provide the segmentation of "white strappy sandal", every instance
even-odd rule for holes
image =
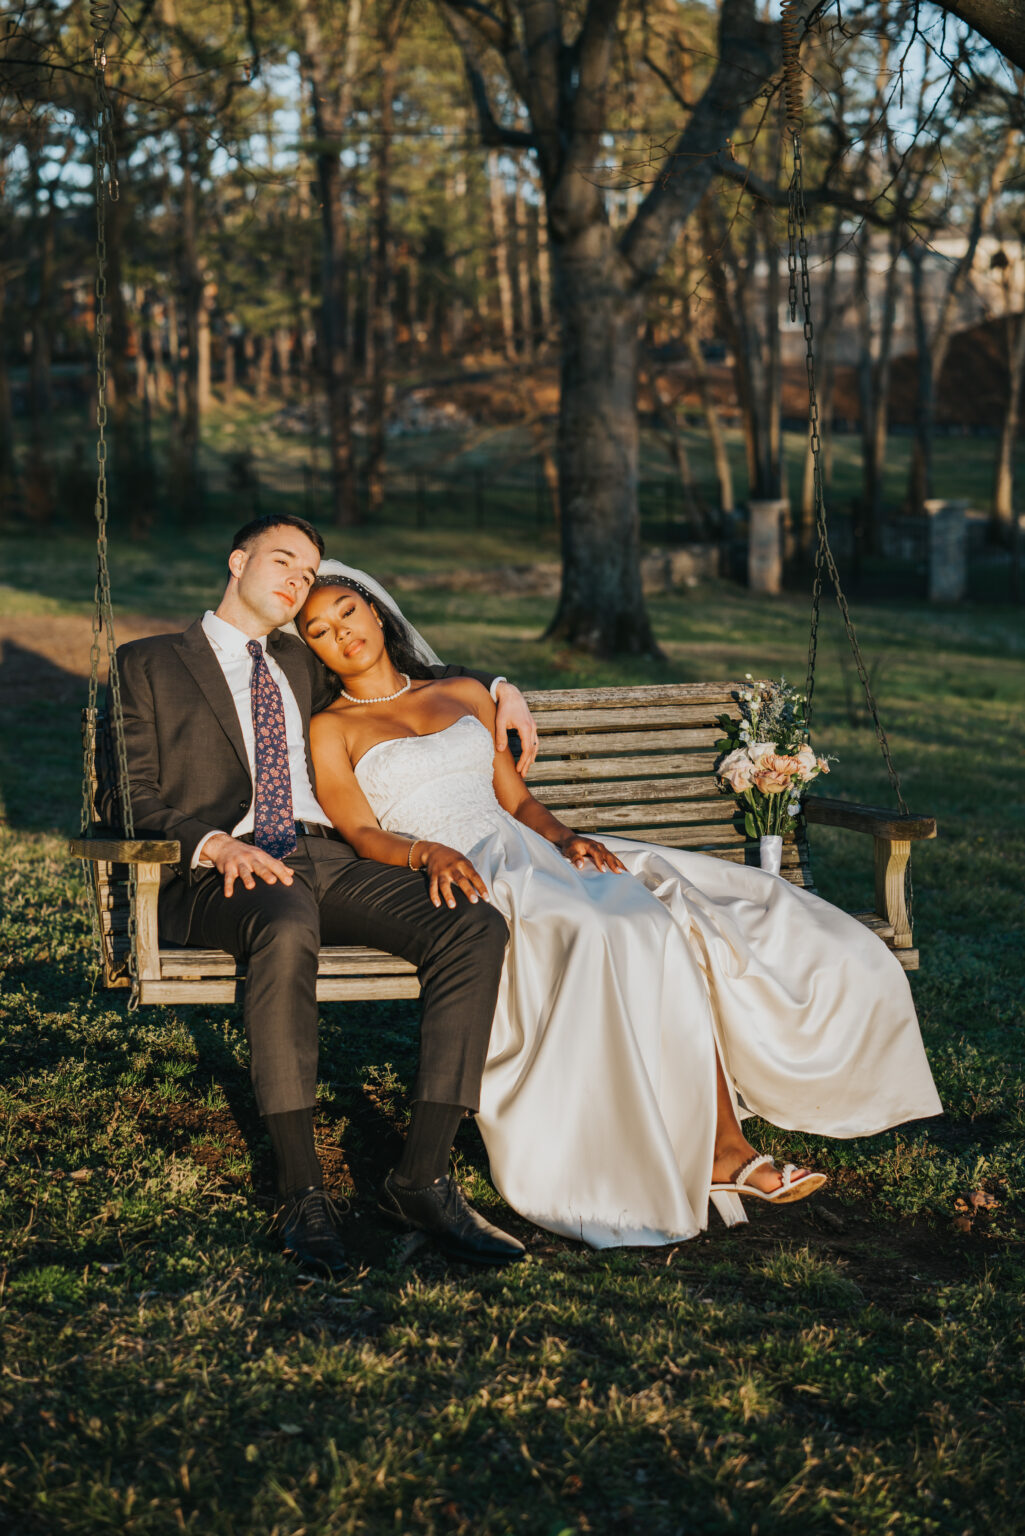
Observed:
[[[710,1199],[727,1227],[747,1221],[741,1196],[749,1196],[771,1203],[792,1203],[805,1198],[821,1188],[828,1181],[825,1174],[810,1172],[795,1180],[794,1176],[798,1171],[798,1165],[786,1163],[780,1171],[782,1183],[773,1191],[764,1191],[749,1183],[750,1177],[759,1167],[778,1168],[771,1154],[761,1154],[751,1159],[738,1170],[730,1182],[711,1184]]]

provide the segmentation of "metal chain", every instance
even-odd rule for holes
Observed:
[[[788,198],[788,248],[789,300],[791,317],[796,318],[798,306],[798,277],[806,351],[806,366],[809,396],[809,427],[813,469],[813,489],[817,537],[812,604],[812,620],[808,654],[807,697],[807,717],[810,721],[812,711],[821,598],[825,574],[829,577],[868,704],[891,784],[904,814],[909,814],[885,732],[882,726],[859,644],[828,537],[821,456],[820,416],[815,367],[803,177],[803,164],[800,133],[792,135],[793,149],[793,169]]]
[[[96,125],[94,163],[96,231],[95,331],[97,403],[97,469],[95,507],[97,560],[86,728],[84,736],[82,836],[89,836],[93,815],[91,787],[95,770],[97,708],[102,636],[105,632],[108,672],[107,699],[110,736],[113,741],[123,836],[131,840],[134,830],[120,682],[116,653],[108,560],[107,417],[107,202],[118,199],[117,157],[112,108],[106,83],[106,41],[111,19],[112,3],[95,0],[90,5],[90,25],[99,35],[93,45]],[[131,982],[130,1010],[138,1006],[138,939],[136,917],[137,882],[135,865],[129,865],[128,965]]]
[[[828,537],[821,456],[820,418],[814,355],[806,213],[800,123],[790,125],[793,149],[793,169],[788,194],[788,297],[791,320],[797,318],[799,278],[809,400],[809,439],[812,456],[814,509],[817,538],[814,571],[806,689],[806,721],[811,725],[822,592],[826,574],[830,580],[871,716],[892,789],[904,816],[910,814],[876,703]],[[908,922],[913,925],[913,884],[909,859],[906,878]]]

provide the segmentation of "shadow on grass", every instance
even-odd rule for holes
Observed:
[[[81,746],[81,711],[87,700],[82,676],[7,638],[0,653],[0,804],[10,827],[26,831],[52,831],[55,823],[76,831],[79,823]]]

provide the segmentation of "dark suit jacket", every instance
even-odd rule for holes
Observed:
[[[254,787],[235,705],[223,673],[199,619],[182,634],[153,636],[119,647],[118,659],[135,834],[180,841],[181,863],[161,868],[160,929],[174,943],[188,942],[196,879],[202,875],[190,867],[197,846],[211,830],[230,831],[249,809]],[[315,782],[309,743],[309,719],[332,700],[327,672],[307,646],[297,637],[275,630],[268,638],[268,650],[289,680],[302,716],[311,784]],[[121,824],[116,788],[108,771],[100,776],[99,809],[103,821],[114,828]],[[432,668],[435,677],[471,675],[490,686],[491,677],[456,667]]]

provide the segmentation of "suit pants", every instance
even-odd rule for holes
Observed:
[[[245,965],[244,1015],[251,1056],[251,1075],[258,1108],[263,1115],[311,1107],[315,1101],[318,1054],[317,966],[320,945],[367,945],[402,956],[416,965],[421,986],[420,1060],[413,1097],[476,1110],[508,935],[505,919],[486,902],[471,903],[457,891],[457,908],[432,906],[423,874],[358,858],[348,846],[329,839],[300,837],[296,851],[286,860],[295,877],[290,887],[258,881],[251,892],[237,882],[231,898],[224,897],[222,877],[214,870],[198,874],[189,939],[190,945],[223,948]]]

